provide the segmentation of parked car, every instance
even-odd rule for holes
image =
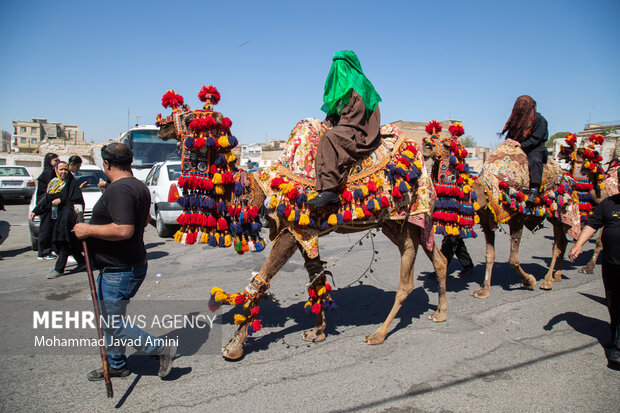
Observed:
[[[85,202],[84,215],[84,221],[88,223],[92,215],[92,209],[101,196],[102,192],[97,185],[101,180],[107,181],[105,173],[97,166],[93,165],[83,165],[79,171],[73,174],[80,184],[84,182],[88,181],[88,185],[82,189],[82,194]],[[38,251],[38,245],[39,228],[40,222],[39,217],[35,217],[34,221],[28,220],[30,232],[31,245],[33,250]],[[33,210],[36,205],[36,196],[32,196],[29,208],[29,213]]]
[[[23,197],[28,201],[32,196],[36,188],[36,183],[34,178],[30,174],[26,168],[22,166],[0,166],[0,194],[4,197]]]
[[[176,202],[179,197],[180,192],[178,186],[178,180],[181,175],[182,167],[180,161],[167,161],[157,163],[153,166],[146,177],[145,182],[151,194],[151,204],[150,213],[151,217],[154,221],[157,232],[160,237],[167,237],[171,235],[178,229],[177,218],[182,212],[182,207]]]

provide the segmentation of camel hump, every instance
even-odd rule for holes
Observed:
[[[490,154],[479,177],[485,181],[491,181],[491,177],[495,177],[507,183],[514,188],[523,191],[529,189],[529,169],[527,156],[521,148],[503,143]],[[543,189],[548,189],[559,184],[563,174],[560,165],[550,157],[544,167],[543,174]]]
[[[306,118],[299,121],[292,130],[286,145],[278,160],[281,167],[289,172],[288,176],[292,179],[298,178],[302,182],[307,185],[316,181],[315,162],[320,137],[328,128],[317,118]],[[397,145],[401,143],[399,139],[403,133],[394,124],[387,124],[381,127],[380,132],[382,139],[381,145],[372,153],[353,165],[349,174],[349,180],[354,179],[360,174],[364,174],[368,171],[385,167]]]

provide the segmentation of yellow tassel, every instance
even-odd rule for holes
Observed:
[[[476,211],[480,209],[480,208],[479,204],[475,201],[474,200],[473,206]]]
[[[374,180],[378,189],[380,189],[383,185],[383,179],[380,175],[376,175],[374,178]]]
[[[213,295],[217,293],[218,292],[223,293],[224,291],[224,290],[218,287],[214,286],[215,287],[212,287],[211,291],[211,295]]]
[[[380,210],[380,201],[377,199],[375,199],[374,205],[373,212],[376,212]]]
[[[584,167],[589,169],[590,167],[590,163],[588,160],[586,163],[585,161]]]
[[[363,185],[360,187],[363,193],[364,197],[366,197],[368,195],[369,191],[367,186],[365,185]]]
[[[236,156],[231,152],[230,151],[227,155],[226,153],[226,159],[228,163],[234,162],[236,160]]]
[[[200,239],[200,242],[203,243],[203,244],[208,242],[208,234],[205,232],[203,232]]]
[[[183,232],[181,232],[180,230],[176,232],[174,236],[174,240],[177,242],[180,242],[181,240],[181,238],[183,234]]]
[[[225,238],[225,246],[228,247],[232,245],[232,240],[230,235],[226,235]]]
[[[499,201],[501,202],[503,200],[503,196],[502,193],[499,193],[498,198]]]
[[[326,288],[324,286],[320,288],[316,291],[316,292],[319,297],[323,296],[326,292]]]
[[[221,137],[218,140],[219,145],[223,148],[226,148],[230,146],[228,139],[229,138],[225,135]]]
[[[415,162],[414,160],[414,164],[421,172],[422,168],[422,164],[421,161],[417,160]]]
[[[215,301],[222,302],[226,301],[228,298],[227,294],[226,294],[223,292],[216,292],[214,295],[214,297]]]
[[[398,162],[396,166],[397,168],[401,168],[406,169],[407,168],[404,164],[399,162],[399,164]]]
[[[216,241],[219,245],[219,242],[220,234],[216,232],[214,235],[216,239]]]
[[[328,224],[334,226],[332,225],[337,225],[337,218],[336,214],[331,214],[328,219]]]
[[[602,181],[599,185],[599,186],[601,190],[605,188],[605,186],[603,182]]]
[[[412,152],[407,150],[408,151],[403,151],[402,154],[410,158],[410,159],[414,159],[415,157]]]
[[[240,314],[235,314],[234,317],[234,322],[237,326],[238,325],[246,321],[246,317]]]
[[[219,173],[215,173],[213,176],[212,183],[216,185],[222,183],[221,174]]]
[[[294,185],[290,183],[284,183],[279,185],[279,189],[283,192],[281,193],[288,194],[294,187]]]
[[[290,222],[294,222],[295,220],[295,210],[291,210],[291,211],[288,217],[288,221]]]
[[[480,221],[480,217],[476,214],[474,217],[474,221],[477,225]]]
[[[220,184],[216,185],[215,184],[216,194],[219,195],[223,195],[225,191],[225,189],[224,185]]]
[[[276,209],[277,205],[277,199],[275,195],[272,195],[270,199],[270,209]]]
[[[309,225],[310,221],[309,220],[309,216],[306,214],[301,213],[300,218],[298,224],[304,226]]]
[[[598,177],[599,180],[603,180],[605,177],[605,175],[601,174],[599,174]]]
[[[470,188],[471,189],[469,185],[465,185],[463,188],[463,192],[466,194],[470,192]]]
[[[359,207],[358,206],[355,210],[356,216],[358,219],[363,219],[365,215],[364,214],[363,209]]]
[[[319,194],[315,192],[314,192],[312,193],[311,193],[307,195],[307,199],[310,200],[314,198]]]

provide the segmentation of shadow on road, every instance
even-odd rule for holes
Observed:
[[[601,345],[604,346],[610,338],[610,333],[609,324],[601,320],[574,312],[566,312],[554,316],[543,328],[548,331],[552,330],[555,325],[561,322],[565,322],[576,331],[582,334],[590,336],[598,340]]]
[[[21,254],[24,253],[28,252],[32,250],[31,247],[27,246],[29,247],[24,247],[16,249],[4,251],[0,251],[0,259],[7,258],[11,258]],[[5,239],[3,238],[2,242]],[[0,244],[1,246],[1,241]]]

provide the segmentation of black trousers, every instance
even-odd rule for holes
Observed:
[[[452,237],[444,236],[442,243],[441,250],[442,253],[447,259],[448,266],[455,254],[463,268],[468,268],[473,266],[473,263],[462,238],[458,237],[454,238]]]
[[[541,185],[542,181],[544,164],[547,162],[547,158],[548,154],[544,151],[534,151],[527,153],[528,163],[529,168],[530,188],[534,187],[538,187]]]
[[[610,316],[610,326],[613,345],[614,343],[616,349],[620,350],[620,344],[619,340],[620,330],[620,265],[610,263],[603,260],[602,265],[602,276],[605,292],[606,301]]]
[[[52,254],[52,234],[54,226],[54,220],[51,219],[51,212],[45,212],[39,216],[40,220],[38,243],[38,256],[43,257]]]
[[[55,264],[55,270],[60,273],[64,272],[69,255],[72,255],[76,261],[78,266],[84,263],[85,259],[79,250],[74,249],[70,246],[68,242],[56,242],[55,244],[56,252],[58,253],[58,257]]]

